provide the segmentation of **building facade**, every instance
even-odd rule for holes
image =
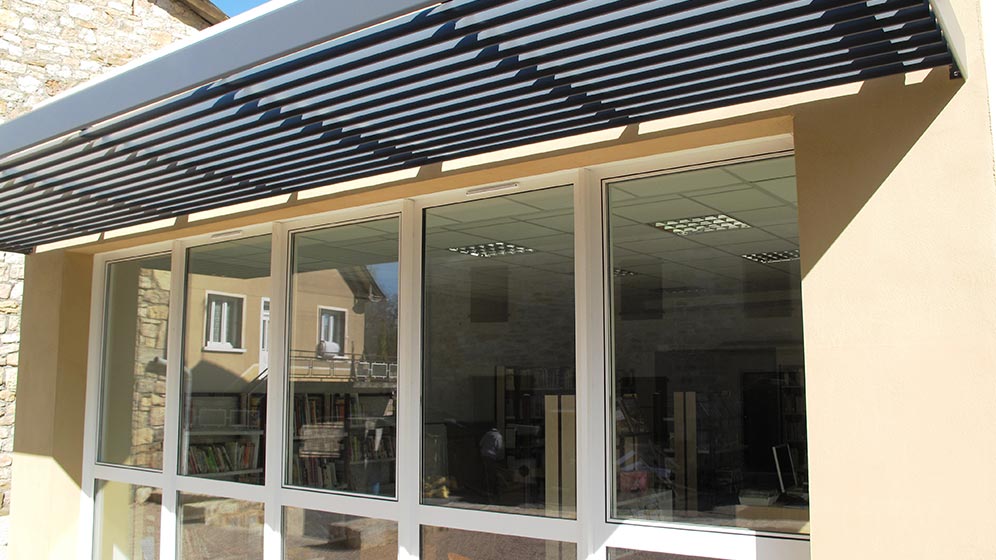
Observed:
[[[467,0],[406,12],[396,3],[326,42],[264,44],[276,58],[248,68],[237,52],[213,58],[218,46],[260,27],[296,20],[302,35],[322,3],[299,0],[235,20],[175,55],[203,54],[206,68],[228,63],[228,74],[180,92],[143,93],[146,104],[92,119],[110,105],[84,94],[45,114],[93,120],[93,128],[6,156],[3,178],[41,200],[8,198],[39,230],[12,220],[6,247],[35,249],[26,259],[23,332],[13,512],[14,558],[173,558],[680,559],[990,558],[996,552],[987,473],[996,445],[985,427],[993,421],[994,160],[981,2],[724,2],[579,2],[577,7],[522,0],[500,6]]]

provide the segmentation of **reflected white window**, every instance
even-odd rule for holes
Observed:
[[[209,350],[223,350],[242,349],[242,321],[245,296],[232,295],[207,292],[207,323],[205,348]]]
[[[323,355],[334,354],[340,354],[344,351],[346,314],[345,310],[327,307],[319,307],[319,328],[318,326],[319,338],[318,342],[319,348],[319,353]]]

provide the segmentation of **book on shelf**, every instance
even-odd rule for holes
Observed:
[[[340,487],[340,480],[335,461],[327,459],[310,457],[299,457],[293,462],[292,469],[293,481],[297,484],[311,487],[333,489]]]
[[[211,474],[236,471],[250,470],[255,468],[256,448],[255,443],[247,441],[230,441],[230,442],[206,444],[194,444],[189,446],[187,454],[188,474]]]

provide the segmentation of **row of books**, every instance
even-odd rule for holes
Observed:
[[[336,469],[336,461],[322,458],[309,458],[305,457],[294,459],[292,467],[292,480],[298,484],[314,488],[338,489],[340,475]]]
[[[521,421],[545,418],[544,407],[544,395],[540,394],[519,394],[506,392],[505,399],[505,412],[507,420],[517,419]]]
[[[383,417],[394,416],[394,398],[389,398],[385,407],[378,406],[376,410],[366,411],[358,394],[338,394],[327,393],[323,394],[295,394],[294,399],[294,409],[295,433],[300,435],[303,426],[342,421],[348,418],[364,418],[370,415],[374,417]]]
[[[231,442],[209,444],[191,445],[188,450],[188,474],[204,474],[248,470],[255,467],[256,457],[256,445],[249,441],[229,441]]]
[[[367,460],[395,458],[395,442],[393,437],[389,434],[385,434],[383,428],[378,428],[373,430],[368,430],[365,436],[355,435],[351,436],[351,461],[355,463]]]
[[[542,368],[538,367],[526,368],[503,367],[499,366],[497,374],[504,377],[504,389],[522,391],[541,390],[573,391],[575,386],[575,372],[573,367]]]

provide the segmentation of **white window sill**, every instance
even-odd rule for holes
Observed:
[[[226,353],[239,354],[244,354],[247,350],[243,348],[224,347],[218,346],[209,346],[211,345],[202,347],[204,352]]]

